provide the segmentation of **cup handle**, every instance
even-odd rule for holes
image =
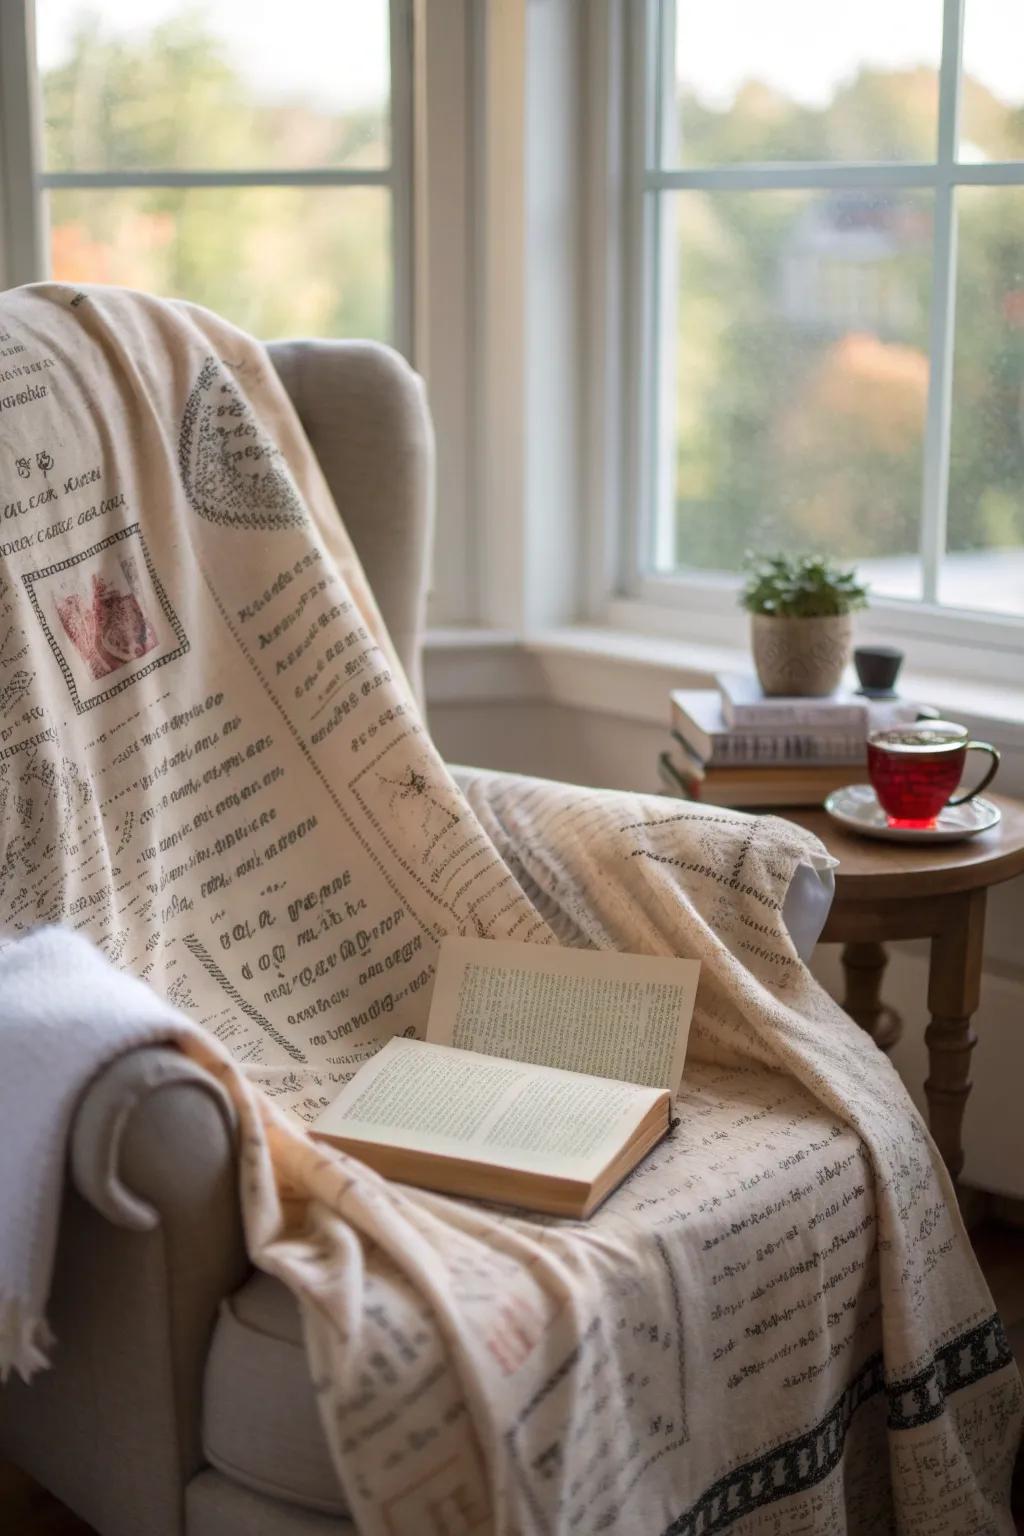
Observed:
[[[988,743],[971,740],[966,745],[966,751],[977,750],[988,753],[992,759],[987,772],[980,782],[973,788],[966,793],[958,797],[950,799],[947,803],[951,806],[961,805],[971,800],[989,785],[996,773],[1000,763],[1000,753],[995,747]]]

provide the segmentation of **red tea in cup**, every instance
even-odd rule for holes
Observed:
[[[971,740],[966,727],[943,720],[924,720],[911,724],[872,731],[867,738],[867,758],[870,781],[891,827],[924,829],[933,826],[940,811],[947,805],[960,805],[973,798],[991,782],[999,763],[998,751],[987,743]],[[971,750],[985,751],[992,759],[987,773],[975,789],[951,799],[960,782],[967,752]]]

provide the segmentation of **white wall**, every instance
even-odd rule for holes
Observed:
[[[506,698],[490,702],[469,698],[463,704],[450,699],[430,705],[430,725],[438,746],[448,760],[604,786],[649,791],[657,789],[656,756],[665,744],[665,731],[657,726],[590,709],[578,709],[536,698]],[[1024,1200],[1024,1115],[1019,1111],[1024,1078],[1024,887],[1023,879],[990,892],[982,1002],[974,1023],[978,1039],[973,1065],[974,1088],[965,1117],[966,1183]],[[927,953],[926,944],[891,945],[883,997],[904,1016],[904,1034],[891,1056],[916,1101],[924,1108]],[[812,967],[834,996],[842,996],[838,947],[821,946]],[[1024,789],[1022,766],[1014,755],[1000,786],[1019,795]]]

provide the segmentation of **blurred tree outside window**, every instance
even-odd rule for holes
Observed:
[[[960,69],[941,69],[944,42],[956,65],[959,36],[943,38],[943,0],[863,0],[855,7],[822,6],[819,0],[715,0],[652,0],[648,14],[657,39],[647,97],[651,120],[644,183],[654,229],[647,256],[655,295],[651,372],[664,472],[644,566],[654,574],[736,572],[747,549],[812,549],[856,560],[879,594],[1024,617],[1024,13],[1006,0],[962,0]]]
[[[36,0],[36,32],[42,103],[43,175],[49,225],[51,276],[62,281],[122,284],[203,304],[264,339],[292,335],[396,339],[395,326],[395,238],[396,201],[408,196],[407,171],[394,140],[388,0],[288,0],[287,4],[254,4],[249,0]]]

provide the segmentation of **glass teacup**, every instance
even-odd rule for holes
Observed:
[[[876,730],[867,735],[868,774],[890,827],[924,829],[932,827],[940,811],[947,805],[960,805],[973,798],[991,782],[999,765],[999,752],[990,744],[969,739],[967,727],[944,720],[923,720],[916,723]],[[974,789],[951,799],[960,782],[968,750],[984,751],[992,758],[987,773]]]

